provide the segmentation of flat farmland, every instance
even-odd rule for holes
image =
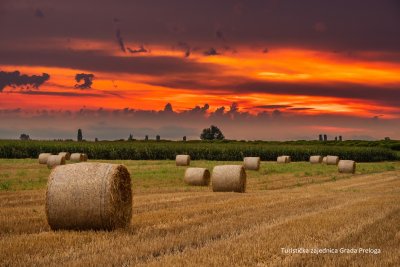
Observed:
[[[185,167],[176,167],[174,161],[167,160],[147,161],[101,161],[126,164],[131,174],[133,190],[133,215],[130,227],[112,232],[100,231],[51,231],[45,217],[45,195],[47,178],[50,172],[46,167],[31,159],[0,159],[0,266],[54,266],[62,264],[72,266],[280,266],[333,266],[395,266],[400,260],[400,162],[359,163],[355,175],[339,174],[335,166],[311,165],[305,161],[279,165],[274,162],[263,162],[260,171],[247,171],[247,193],[213,193],[210,187],[188,187],[182,181]],[[239,164],[242,162],[193,161],[191,166],[211,168],[220,164]],[[289,249],[308,248],[309,253],[291,253]],[[321,250],[319,254],[312,253],[314,248],[331,249],[331,253]]]

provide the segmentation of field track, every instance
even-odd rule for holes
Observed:
[[[247,193],[213,193],[208,189],[196,191],[158,192],[148,191],[136,192],[134,196],[133,217],[130,228],[113,232],[81,232],[67,231],[51,232],[46,222],[44,207],[45,189],[5,192],[0,192],[0,266],[45,266],[54,265],[100,266],[104,265],[127,266],[135,265],[160,266],[240,266],[321,265],[393,266],[400,261],[400,170],[371,174],[361,174],[348,178],[296,187],[285,187],[273,190],[260,190],[250,186]],[[281,248],[302,248],[366,248],[381,249],[381,254],[283,254]],[[249,186],[253,183],[249,178]]]

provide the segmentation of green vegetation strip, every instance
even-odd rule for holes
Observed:
[[[330,143],[312,142],[295,142],[291,143],[265,142],[247,142],[233,141],[211,142],[192,141],[184,142],[160,141],[158,142],[154,141],[86,142],[60,141],[30,141],[2,140],[0,143],[0,158],[37,158],[39,154],[43,152],[56,153],[63,151],[87,153],[90,159],[121,160],[152,160],[175,159],[176,154],[189,154],[193,160],[210,160],[233,161],[240,161],[246,156],[260,156],[262,161],[274,161],[280,155],[290,155],[293,161],[307,161],[311,155],[336,155],[343,159],[350,159],[359,162],[369,162],[390,161],[399,159],[397,152],[388,148],[380,146],[375,147],[363,146],[344,146],[345,142],[340,143],[336,145]]]

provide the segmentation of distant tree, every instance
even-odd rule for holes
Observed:
[[[160,135],[157,135],[156,137],[156,141],[160,141]]]
[[[321,134],[319,134],[319,141],[323,141],[323,135]]]
[[[385,137],[384,140],[386,141],[390,141],[391,140],[390,137]]]
[[[77,141],[79,141],[79,142],[83,140],[82,130],[80,129],[78,129],[77,137]]]
[[[338,141],[338,137],[335,137],[335,141]]]
[[[343,141],[343,140],[342,136],[339,136],[339,141]]]
[[[23,141],[30,140],[30,136],[27,134],[24,133],[20,135],[20,140],[25,140]]]
[[[133,141],[133,136],[134,135],[130,134],[127,140],[129,141]]]
[[[183,141],[185,142],[187,140],[186,136],[183,136]]]
[[[97,137],[95,138],[95,142],[98,142],[99,141]]]
[[[204,128],[201,134],[200,137],[201,140],[224,140],[225,138],[222,132],[217,126],[211,125],[210,128]]]
[[[148,135],[145,135],[145,141],[148,141],[149,140]]]
[[[327,136],[328,135],[324,134],[324,141],[327,141]]]

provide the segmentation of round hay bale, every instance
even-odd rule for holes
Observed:
[[[244,160],[244,164],[243,164],[245,169],[248,170],[254,170],[258,171],[260,167],[260,157],[245,157]]]
[[[326,162],[327,165],[338,165],[339,159],[339,157],[337,156],[329,156],[328,154]]]
[[[208,186],[210,182],[210,173],[208,169],[204,168],[187,168],[185,172],[184,178],[184,182],[189,185],[198,186]]]
[[[350,173],[354,174],[356,169],[356,162],[352,160],[340,160],[338,164],[338,169],[339,173]]]
[[[83,161],[85,161],[85,163],[88,159],[88,155],[86,153],[82,153],[83,157]]]
[[[318,164],[322,163],[323,158],[322,157],[322,156],[317,155],[315,156],[310,156],[310,159],[309,160],[311,164]]]
[[[86,230],[90,229],[97,230],[111,230],[124,227],[130,224],[132,213],[132,195],[130,174],[125,166],[117,164],[99,163],[78,163],[61,166],[54,169],[51,173],[48,180],[46,196],[46,214],[48,223],[53,230],[64,229]]]
[[[65,165],[66,163],[65,157],[60,155],[50,155],[47,160],[47,167],[49,168],[53,168],[60,165]]]
[[[79,162],[87,161],[87,156],[85,157],[86,154],[80,153],[72,153],[70,157],[71,162],[72,161]]]
[[[291,161],[291,160],[290,156],[279,156],[277,159],[277,163],[290,163]]]
[[[241,165],[222,165],[220,166],[216,166],[213,168],[212,177],[211,175],[212,188],[214,192],[237,192],[244,193],[246,189],[246,173],[244,167]]]
[[[190,155],[177,155],[176,158],[176,166],[189,166],[190,164]]]
[[[323,156],[322,163],[326,164],[327,162],[327,157],[325,156],[324,158]]]
[[[38,158],[39,164],[47,164],[48,157],[51,156],[51,153],[40,153]]]
[[[65,160],[70,160],[70,156],[71,156],[70,152],[59,152],[61,153],[57,154],[65,157]]]

